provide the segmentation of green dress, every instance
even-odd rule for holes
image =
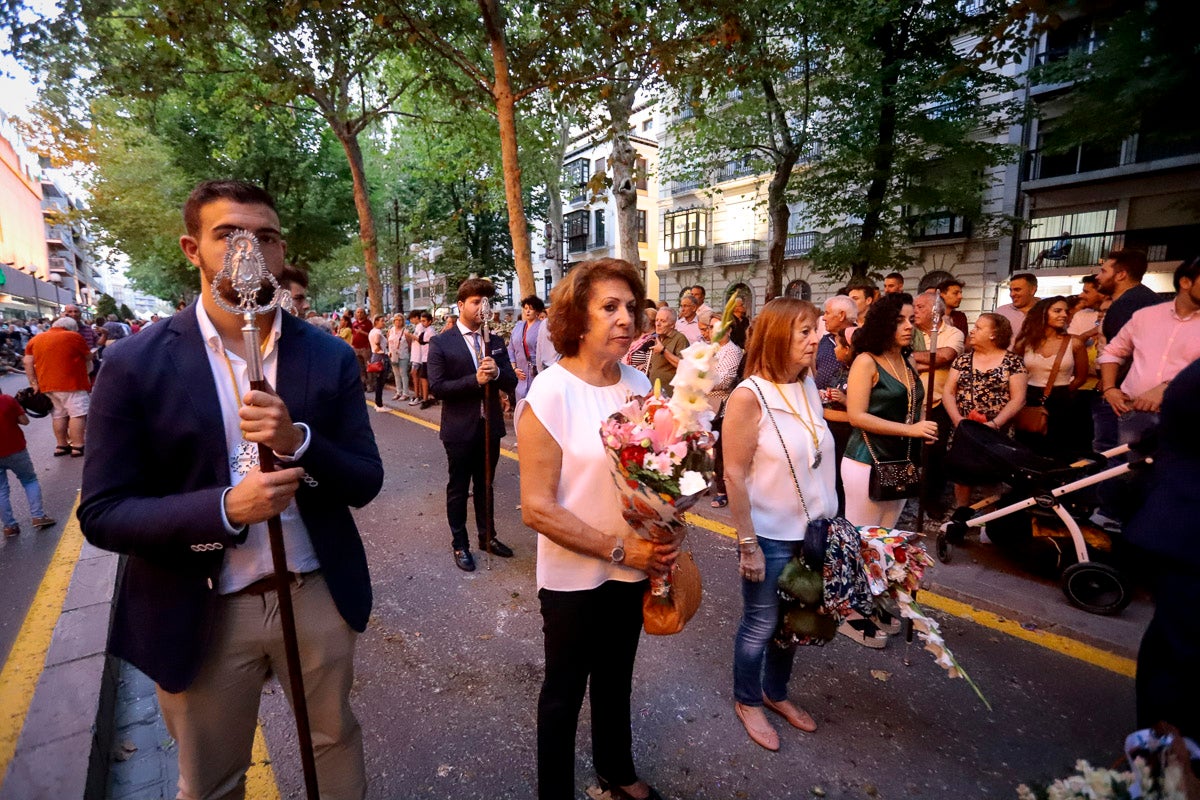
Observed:
[[[867,412],[882,419],[904,423],[909,417],[909,399],[907,387],[876,361],[879,378],[871,392]],[[919,458],[920,441],[907,437],[870,434],[871,447],[880,461],[890,461],[903,460],[910,457],[915,461]],[[864,464],[874,463],[860,430],[853,427],[845,451],[845,457]],[[911,365],[905,358],[905,365],[912,375],[913,406],[916,410],[913,420],[919,419],[924,393],[923,385],[913,372]]]

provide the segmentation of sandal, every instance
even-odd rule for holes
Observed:
[[[66,456],[71,454],[73,448],[69,445],[57,445],[52,456],[57,457]]]
[[[728,498],[726,494],[717,494],[710,503],[711,508],[725,508],[728,504]]]
[[[648,795],[644,798],[636,798],[620,786],[610,782],[601,776],[597,775],[597,779],[600,789],[608,794],[614,800],[664,800],[660,794],[651,786],[647,785]]]
[[[846,636],[860,645],[873,649],[881,649],[885,647],[888,637],[873,623],[866,618],[847,619],[839,626],[838,633]]]
[[[75,458],[84,457],[84,447],[80,446],[80,447],[71,447],[71,457]]]
[[[902,629],[902,620],[885,610],[880,609],[872,621],[882,632],[891,635],[896,635],[900,633]]]

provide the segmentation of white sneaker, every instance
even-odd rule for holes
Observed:
[[[408,402],[408,406],[415,406],[419,405],[421,401],[417,398],[413,398]]]
[[[388,412],[389,410],[387,406],[381,405],[375,407],[375,411],[378,412]]]

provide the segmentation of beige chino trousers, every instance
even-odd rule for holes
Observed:
[[[242,800],[248,771],[262,688],[272,671],[277,675],[290,705],[292,700],[276,593],[272,591],[263,595],[237,594],[223,596],[212,646],[195,681],[185,691],[175,694],[158,689],[157,696],[168,730],[177,743],[180,774],[178,800]],[[349,695],[353,680],[353,653],[357,635],[338,613],[322,575],[317,573],[301,578],[292,588],[305,693],[308,705],[320,795],[323,800],[362,800],[366,792],[361,729],[350,706]]]

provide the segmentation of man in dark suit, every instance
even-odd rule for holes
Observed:
[[[234,181],[211,181],[198,185],[185,204],[182,250],[201,273],[201,299],[164,322],[108,347],[106,366],[93,392],[79,516],[85,536],[93,545],[128,555],[108,650],[139,668],[157,683],[160,707],[179,752],[180,798],[242,798],[263,682],[274,672],[291,698],[265,521],[279,514],[286,544],[305,688],[322,798],[363,798],[366,790],[361,731],[349,705],[355,639],[368,622],[372,599],[365,551],[348,508],[372,501],[382,485],[383,467],[367,418],[356,358],[340,341],[279,310],[258,318],[265,375],[274,392],[250,391],[241,317],[220,309],[211,291],[224,257],[226,236],[239,228],[255,233],[271,273],[281,273],[286,249],[271,196],[255,185]],[[258,466],[258,443],[274,450],[278,471],[264,473]],[[233,292],[225,281],[218,287],[228,300]]]
[[[430,342],[427,366],[430,391],[442,401],[440,436],[447,454],[449,476],[446,503],[455,563],[461,569],[469,572],[475,569],[467,529],[467,498],[473,483],[475,515],[480,548],[501,557],[512,557],[513,551],[498,539],[488,520],[494,519],[485,482],[485,404],[488,412],[490,469],[493,475],[498,460],[500,440],[506,434],[499,394],[516,390],[517,378],[507,355],[505,344],[499,336],[482,337],[483,300],[494,295],[494,286],[486,279],[472,278],[462,283],[457,294],[458,322]]]

